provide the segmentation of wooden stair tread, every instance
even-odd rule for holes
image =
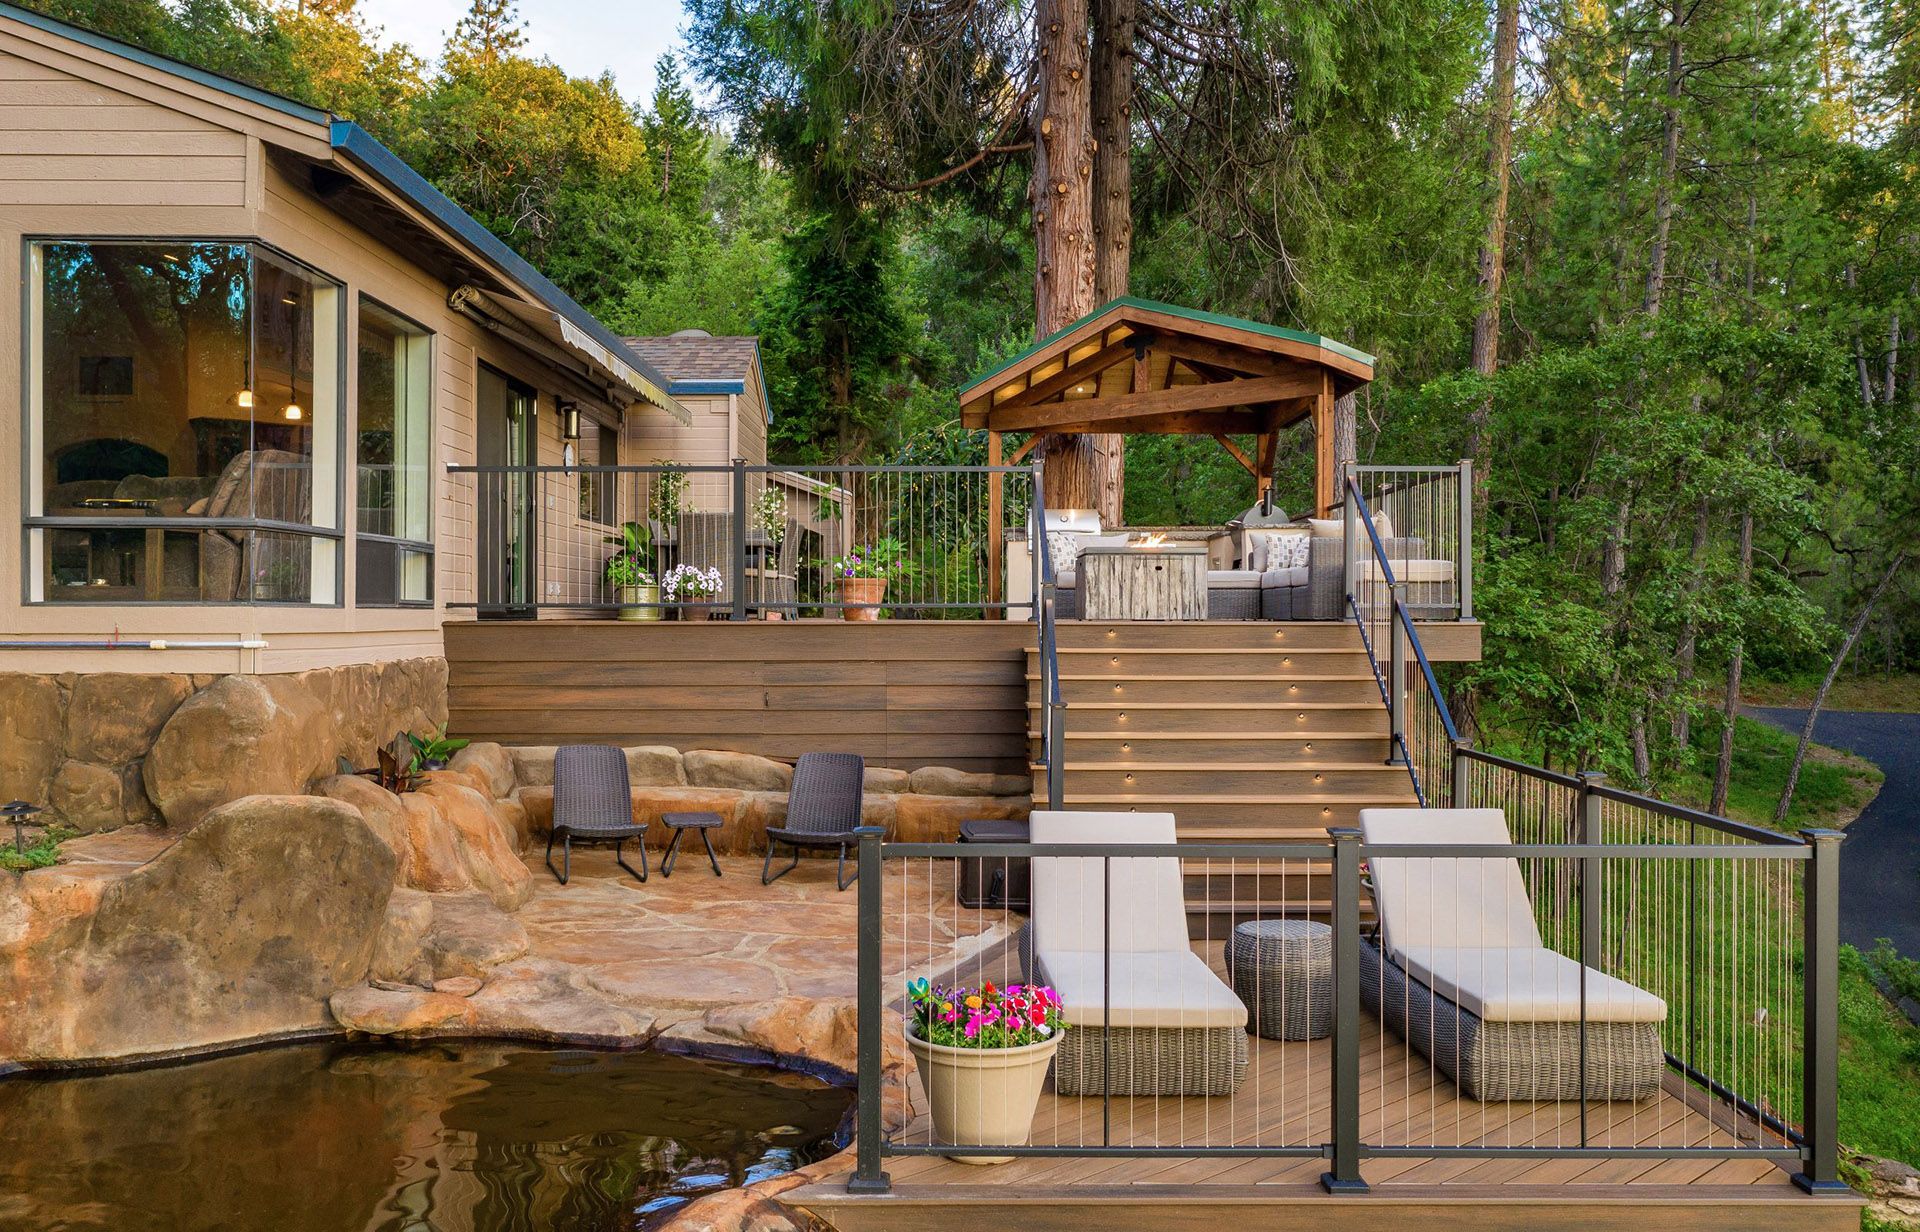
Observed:
[[[1308,761],[1293,763],[1205,761],[1195,762],[1123,762],[1077,761],[1070,758],[1063,763],[1066,771],[1083,770],[1107,772],[1116,771],[1157,771],[1186,772],[1205,771],[1270,773],[1345,772],[1389,771],[1405,776],[1407,767],[1379,762],[1330,762]],[[1044,770],[1045,762],[1030,763],[1030,774]]]
[[[1137,673],[1121,672],[1099,673],[1062,673],[1057,677],[1062,681],[1201,683],[1226,683],[1256,685],[1269,684],[1294,684],[1324,682],[1356,682],[1377,683],[1377,677],[1365,672],[1333,674],[1250,676],[1227,673]],[[1041,680],[1040,673],[1028,672],[1025,677],[1030,684]]]
[[[1276,800],[1268,795],[1225,795],[1167,792],[1147,794],[1134,793],[1114,794],[1080,794],[1069,790],[1066,794],[1066,803],[1079,803],[1171,805],[1183,804],[1267,805],[1272,806],[1324,804],[1398,804],[1415,802],[1410,783],[1404,797],[1379,793],[1351,794],[1292,794],[1286,800]]]
[[[1189,702],[1141,701],[1111,702],[1074,701],[1065,703],[1069,711],[1077,710],[1358,710],[1379,711],[1383,709],[1381,701],[1367,700],[1324,702],[1294,701],[1223,701]],[[1027,703],[1029,709],[1040,708],[1042,700],[1030,698]]]

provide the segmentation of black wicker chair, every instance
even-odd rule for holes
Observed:
[[[811,753],[802,755],[797,762],[791,786],[785,826],[767,828],[768,850],[763,869],[763,884],[769,884],[798,866],[801,848],[837,848],[840,857],[835,879],[842,892],[857,878],[858,869],[849,877],[846,858],[848,848],[857,844],[862,815],[864,772],[864,759],[856,754]],[[776,872],[770,868],[777,843],[785,843],[795,849],[791,862]]]
[[[570,875],[570,848],[573,841],[614,843],[616,862],[643,883],[648,879],[644,838],[649,823],[633,823],[631,784],[624,750],[607,745],[577,745],[558,748],[555,759],[553,824],[546,850],[546,865],[564,886]],[[621,848],[628,840],[639,840],[641,864],[637,870],[625,862]],[[550,858],[555,838],[563,843],[563,865],[555,871]]]

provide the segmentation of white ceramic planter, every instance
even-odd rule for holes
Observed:
[[[973,1049],[949,1047],[922,1041],[909,1030],[906,1035],[932,1108],[938,1142],[966,1145],[1023,1145],[1029,1140],[1031,1125],[1041,1090],[1060,1038],[1059,1033],[1039,1043],[1011,1049]],[[982,1165],[1008,1162],[1013,1156],[952,1155],[955,1161]]]

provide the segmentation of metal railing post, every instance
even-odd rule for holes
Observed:
[[[1031,468],[1031,499],[1029,509],[1027,537],[1029,551],[1031,619],[1038,624],[1041,618],[1039,595],[1039,585],[1041,577],[1041,554],[1047,550],[1044,522],[1043,468],[1037,454]],[[1001,598],[1005,601],[1007,596],[1003,594]]]
[[[1359,1079],[1360,1067],[1359,924],[1361,833],[1353,827],[1337,827],[1328,829],[1333,843],[1333,949],[1334,1021],[1332,1039],[1332,1117],[1331,1168],[1320,1177],[1323,1187],[1332,1194],[1366,1193],[1369,1187],[1360,1175],[1360,1106]]]
[[[1342,507],[1343,524],[1342,573],[1342,591],[1345,601],[1353,606],[1358,614],[1356,577],[1358,553],[1357,536],[1362,532],[1358,523],[1357,502],[1352,499],[1356,487],[1350,473],[1343,466]]]
[[[857,917],[857,1070],[856,1167],[846,1186],[851,1193],[882,1193],[890,1191],[890,1179],[883,1169],[882,1090],[883,1015],[881,982],[882,910],[883,871],[880,844],[886,830],[882,827],[859,827]]]
[[[1473,480],[1471,459],[1463,459],[1459,464],[1459,516],[1458,575],[1459,619],[1463,621],[1473,619],[1472,593],[1473,571],[1472,541],[1473,527]]]
[[[732,588],[732,608],[730,620],[747,620],[746,572],[747,568],[747,538],[749,514],[747,492],[746,458],[732,458],[732,502],[733,506],[731,558]]]
[[[1805,1051],[1802,1127],[1804,1139],[1802,1171],[1792,1176],[1793,1183],[1807,1193],[1845,1196],[1852,1191],[1838,1176],[1838,1075],[1837,1044],[1839,856],[1842,833],[1833,830],[1811,829],[1800,832],[1811,848],[1811,859],[1805,863],[1804,922],[1805,972],[1803,1044]]]
[[[1600,970],[1604,962],[1602,947],[1601,912],[1603,861],[1596,854],[1581,857],[1578,891],[1581,930],[1579,987],[1581,1012],[1578,1065],[1580,1086],[1580,1146],[1588,1147],[1588,1077],[1590,1062],[1588,1027],[1588,970]],[[1592,789],[1606,781],[1604,773],[1583,771],[1577,774],[1578,840],[1583,846],[1596,846],[1604,842],[1602,800]]]
[[[1390,755],[1388,765],[1403,765],[1408,761],[1405,739],[1407,644],[1404,626],[1400,618],[1406,583],[1396,580],[1388,588],[1389,656],[1388,703],[1390,722]]]
[[[1059,811],[1064,809],[1065,747],[1065,702],[1056,698],[1048,708],[1046,741],[1047,747],[1047,793],[1049,810]]]
[[[1470,775],[1471,759],[1464,755],[1472,746],[1472,741],[1462,739],[1452,742],[1450,754],[1451,758],[1450,792],[1449,807],[1456,808],[1470,807],[1471,790]]]

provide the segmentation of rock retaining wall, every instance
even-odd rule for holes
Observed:
[[[446,660],[418,658],[266,676],[105,673],[44,675],[0,672],[0,801],[19,798],[46,808],[46,819],[88,832],[147,822],[188,828],[221,804],[252,794],[298,794],[346,755],[357,767],[370,764],[376,748],[402,730],[438,729],[446,720]]]
[[[766,828],[784,824],[793,766],[747,753],[711,750],[680,751],[669,746],[635,746],[626,749],[635,820],[657,823],[665,812],[713,812],[722,816],[723,826],[709,835],[722,854],[747,855],[766,851]],[[1031,808],[1031,779],[1020,776],[972,773],[933,765],[910,772],[876,767],[867,769],[862,822],[886,828],[893,842],[943,842],[956,840],[961,822],[971,819],[1024,819]],[[555,746],[509,748],[515,782],[513,796],[525,809],[529,834],[543,836],[552,829]],[[647,846],[661,848],[670,841],[671,831],[655,823],[646,836]]]

